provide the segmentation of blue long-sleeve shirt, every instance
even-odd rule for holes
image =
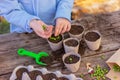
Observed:
[[[32,30],[29,25],[30,21],[33,19],[39,19],[43,21],[47,24],[55,25],[53,24],[55,24],[55,20],[60,17],[66,18],[66,19],[70,20],[71,15],[71,11],[73,4],[74,0],[0,0],[0,16],[3,16],[10,24],[11,22],[10,27],[10,31],[13,32],[23,33],[24,32],[30,32],[28,33],[32,32]]]

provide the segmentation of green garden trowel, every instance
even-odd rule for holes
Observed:
[[[44,52],[40,52],[37,54],[33,52],[28,51],[22,48],[18,49],[18,54],[21,56],[27,56],[35,59],[37,64],[44,66],[48,65],[40,61],[41,57],[45,57],[49,56],[48,53]]]

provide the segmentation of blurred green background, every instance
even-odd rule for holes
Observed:
[[[2,17],[0,17],[0,34],[10,33],[8,32],[10,32],[9,27],[10,24]]]

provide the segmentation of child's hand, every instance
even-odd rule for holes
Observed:
[[[58,18],[56,21],[55,33],[55,37],[56,36],[63,33],[68,32],[71,28],[71,24],[67,19],[63,18]]]
[[[36,19],[33,20],[30,22],[30,26],[34,31],[37,35],[43,38],[49,38],[52,34],[52,32],[53,26],[49,25],[47,25],[43,22],[39,20],[34,20]],[[42,25],[43,27],[43,25],[46,26],[46,29],[43,29]]]

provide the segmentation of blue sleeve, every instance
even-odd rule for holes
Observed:
[[[3,16],[6,20],[12,24],[13,24],[19,27],[22,27],[25,31],[30,33],[31,31],[32,33],[32,30],[29,26],[29,22],[33,19],[40,19],[38,17],[31,15],[22,9],[22,8],[18,2],[18,0],[0,0],[0,16]]]
[[[71,20],[71,13],[74,1],[75,0],[59,0],[59,2],[57,6],[57,10],[56,14],[55,19],[61,17],[68,19],[70,22]]]

